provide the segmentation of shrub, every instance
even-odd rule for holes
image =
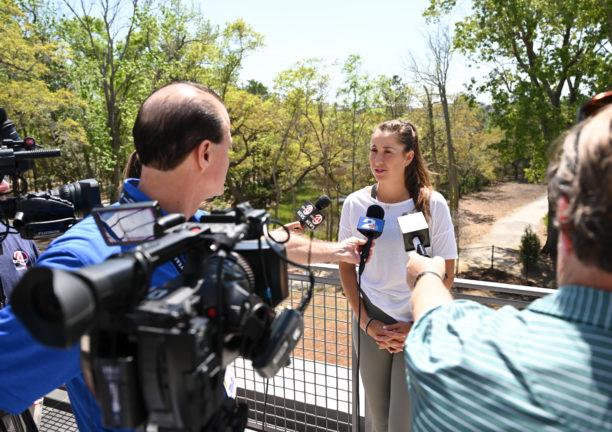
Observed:
[[[527,226],[521,239],[521,243],[519,251],[519,258],[521,263],[525,269],[526,274],[529,267],[532,267],[536,265],[540,254],[541,248],[540,241],[536,234],[532,231],[531,226]]]

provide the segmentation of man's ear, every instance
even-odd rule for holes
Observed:
[[[569,200],[564,196],[560,196],[557,201],[557,218],[559,222],[559,239],[560,245],[566,252],[570,252],[573,250],[573,246],[570,234],[571,229],[571,225],[569,222],[568,212],[569,210]]]
[[[196,149],[196,155],[198,166],[201,166],[203,168],[207,167],[210,162],[210,150],[212,145],[211,141],[207,140],[203,140]]]

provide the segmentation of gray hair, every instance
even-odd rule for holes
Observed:
[[[570,130],[563,143],[561,159],[550,166],[547,174],[552,202],[556,205],[559,196],[567,197],[569,204],[567,219],[559,228],[568,232],[572,240],[574,252],[580,261],[594,265],[607,272],[612,272],[612,105],[608,105]]]

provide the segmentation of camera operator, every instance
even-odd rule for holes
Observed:
[[[215,93],[204,87],[193,83],[175,82],[152,93],[140,108],[133,130],[134,142],[142,168],[140,178],[125,180],[120,202],[139,202],[157,200],[165,213],[182,213],[196,222],[203,212],[197,209],[202,201],[223,194],[225,180],[229,164],[229,150],[232,144],[229,115],[222,101]],[[79,363],[79,346],[66,350],[56,350],[41,345],[33,339],[13,314],[10,307],[0,311],[0,343],[3,347],[0,353],[0,408],[12,412],[20,412],[35,399],[64,383],[68,390],[73,410],[80,432],[107,430],[102,425],[99,407],[87,388]],[[71,270],[102,262],[111,255],[120,251],[120,247],[106,245],[92,217],[88,217],[54,241],[36,264],[67,270]],[[294,234],[286,245],[288,257],[295,261],[338,261],[359,262],[359,247],[365,242],[352,237],[340,243],[315,242],[310,246],[310,239]],[[180,274],[180,265],[174,259],[156,267],[151,279],[151,285],[158,286]]]
[[[7,226],[0,222],[0,240],[6,232],[6,236],[0,243],[0,308],[5,307],[11,292],[17,282],[26,270],[32,267],[39,255],[38,247],[34,241],[24,239],[17,233],[12,230],[12,226]],[[0,200],[5,200],[5,194],[9,192],[10,186],[5,176],[0,183]]]
[[[0,226],[0,309],[6,307],[8,300],[13,288],[21,277],[28,269],[32,267],[39,256],[39,250],[35,242],[32,240],[23,239],[17,232],[12,231],[12,225],[5,225],[3,221]],[[40,426],[41,410],[42,412],[41,399],[29,408],[37,427]],[[10,184],[4,176],[0,182],[0,200],[6,200],[5,196],[10,190]],[[6,427],[11,427],[9,424],[12,420],[5,418],[4,421]],[[3,417],[1,412],[0,417]]]

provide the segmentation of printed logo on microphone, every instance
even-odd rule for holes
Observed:
[[[312,213],[313,209],[314,208],[312,204],[308,203],[309,204],[306,204],[304,209],[303,212],[306,215],[310,215],[308,214]]]
[[[296,215],[299,217],[300,221],[303,221],[309,217],[309,216],[312,212],[314,208],[313,204],[309,201],[308,201],[303,205],[296,211]]]
[[[360,217],[358,225],[358,229],[360,232],[365,231],[375,232],[379,233],[383,231],[384,224],[384,220],[375,218],[365,217]]]
[[[312,221],[314,225],[320,225],[323,221],[323,215],[319,213],[313,216]]]

